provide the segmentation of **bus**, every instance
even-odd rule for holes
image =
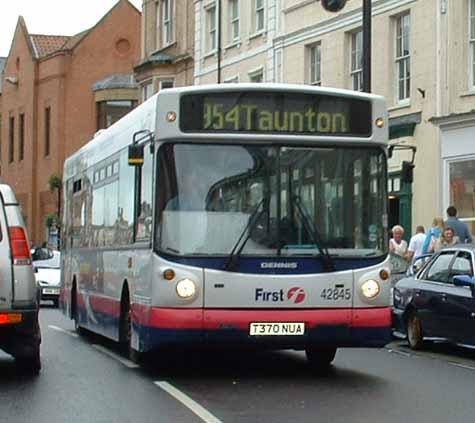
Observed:
[[[62,286],[60,300],[64,313],[74,320],[77,331],[90,330],[123,344],[135,360],[147,353],[200,346],[263,349],[291,349],[305,351],[309,364],[321,369],[331,364],[339,347],[383,347],[391,337],[390,276],[387,231],[387,180],[388,118],[384,99],[380,96],[344,90],[299,85],[275,84],[223,84],[162,90],[101,133],[65,161],[63,181],[65,197],[62,246]]]

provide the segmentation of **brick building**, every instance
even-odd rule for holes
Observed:
[[[89,141],[97,130],[109,126],[135,106],[138,100],[138,90],[133,77],[133,68],[140,60],[141,14],[128,0],[120,0],[94,27],[71,37],[29,34],[23,18],[19,17],[10,51],[5,64],[0,109],[0,147],[1,179],[14,187],[28,225],[32,242],[37,243],[44,241],[47,236],[46,219],[58,210],[57,193],[50,191],[49,182],[51,175],[61,175],[65,158]]]

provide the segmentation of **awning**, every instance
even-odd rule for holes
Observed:
[[[417,124],[421,123],[421,117],[422,113],[418,112],[407,115],[395,117],[389,119],[389,140],[404,137],[413,136]]]

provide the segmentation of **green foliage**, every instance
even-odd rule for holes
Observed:
[[[58,226],[59,224],[59,222],[58,217],[56,213],[50,213],[46,216],[45,221],[45,223],[46,227],[50,227],[52,226],[55,221]]]
[[[49,186],[51,191],[58,190],[61,188],[62,184],[62,179],[61,175],[55,174],[51,174],[48,181]]]

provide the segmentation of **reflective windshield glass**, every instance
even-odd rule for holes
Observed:
[[[328,248],[330,254],[340,256],[370,256],[382,254],[386,251],[385,233],[386,169],[384,153],[380,149],[352,148],[304,148],[265,146],[165,144],[159,149],[157,196],[159,215],[156,245],[163,252],[184,255],[229,255],[240,238],[245,244],[240,255],[289,255],[321,255],[321,248]]]

